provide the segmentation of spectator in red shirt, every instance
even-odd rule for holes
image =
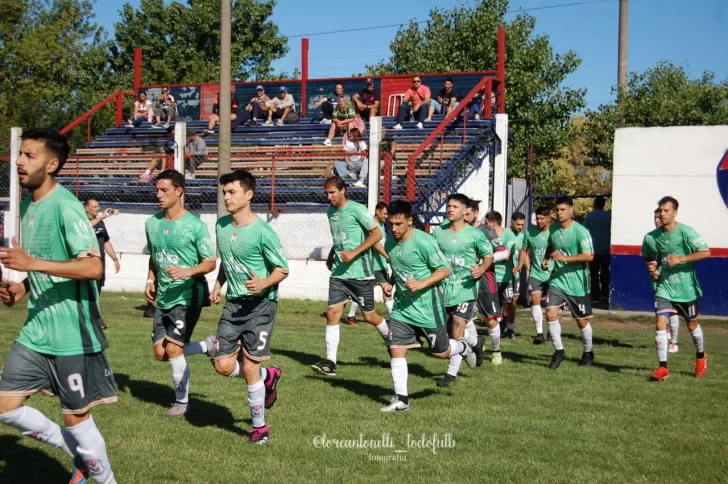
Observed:
[[[371,116],[376,116],[380,104],[378,91],[374,88],[374,82],[371,78],[367,78],[365,82],[365,88],[361,91],[353,95],[353,102],[357,113],[364,119],[368,121]]]
[[[422,84],[420,75],[416,75],[412,77],[413,86],[407,90],[400,106],[397,122],[392,129],[402,129],[402,124],[406,118],[408,118],[411,113],[415,114],[418,120],[417,126],[418,130],[423,128],[423,123],[428,114],[431,97],[431,93],[429,88]]]

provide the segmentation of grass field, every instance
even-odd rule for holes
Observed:
[[[325,302],[282,300],[273,341],[273,363],[283,368],[277,404],[265,414],[272,436],[267,446],[251,446],[246,443],[251,424],[244,382],[217,375],[205,356],[190,357],[192,414],[184,421],[160,417],[173,399],[169,365],[153,360],[150,338],[151,320],[142,318],[142,295],[104,293],[101,308],[110,327],[108,355],[119,387],[120,403],[94,408],[93,415],[106,440],[113,468],[119,483],[338,482],[702,482],[715,482],[728,480],[728,427],[726,423],[728,334],[725,323],[703,322],[710,360],[708,376],[700,381],[693,377],[694,353],[687,329],[681,328],[680,353],[670,356],[671,380],[657,384],[647,381],[655,365],[654,328],[647,320],[594,319],[595,367],[577,368],[582,347],[574,320],[564,319],[563,330],[568,358],[557,371],[546,368],[553,347],[531,345],[533,330],[527,310],[521,310],[518,322],[519,339],[503,341],[504,365],[494,368],[487,359],[482,368],[470,370],[464,365],[455,387],[444,390],[434,386],[448,365],[423,351],[409,352],[411,412],[383,415],[378,410],[393,394],[387,354],[374,328],[342,326],[339,375],[332,379],[313,374],[308,365],[322,358]],[[0,483],[67,482],[69,465],[64,454],[0,426]],[[5,357],[26,316],[25,303],[14,309],[0,309],[0,360]],[[387,433],[393,448],[321,448],[321,440],[380,440]],[[206,308],[193,338],[200,339],[214,332],[221,307]],[[28,402],[58,422],[62,422],[58,400],[38,395]],[[407,445],[408,433],[415,442],[434,435],[451,448],[425,449]]]

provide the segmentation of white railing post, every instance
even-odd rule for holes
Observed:
[[[174,169],[184,175],[186,173],[185,160],[186,138],[186,121],[177,121],[175,125],[175,139],[176,147],[174,157]]]
[[[369,167],[368,176],[368,209],[370,214],[374,217],[375,208],[379,201],[380,156],[380,145],[382,137],[382,116],[370,117],[369,127],[370,131],[368,158]]]
[[[508,158],[507,159],[508,149],[508,114],[495,114],[496,124],[495,129],[501,143],[501,152],[495,155],[494,160],[493,185],[493,205],[492,210],[499,211],[505,218],[506,210],[506,201]]]
[[[20,225],[20,191],[19,180],[17,172],[17,161],[19,157],[20,148],[21,144],[22,128],[16,127],[10,129],[10,180],[9,193],[10,197],[9,210],[5,215],[5,224],[4,229],[6,246],[10,246],[11,242],[14,237],[21,238]],[[26,277],[25,273],[9,270],[3,270],[3,278],[16,282],[20,282]]]

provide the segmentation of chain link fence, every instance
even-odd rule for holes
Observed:
[[[5,240],[5,233],[6,213],[10,208],[10,169],[11,165],[10,160],[10,143],[0,146],[0,244],[3,244]]]

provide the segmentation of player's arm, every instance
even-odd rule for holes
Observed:
[[[2,279],[2,283],[0,286],[0,300],[8,307],[12,307],[17,302],[21,300],[26,294],[30,293],[30,286],[29,279],[25,278],[21,283],[18,283]]]
[[[326,266],[329,271],[331,271],[333,266],[335,251],[334,247],[332,246],[326,260]]]
[[[530,274],[530,259],[527,248],[523,247],[520,251],[519,256],[519,262],[517,266],[513,268],[513,273],[515,274],[521,271],[525,267]]]
[[[451,270],[449,266],[448,267],[437,269],[428,277],[423,280],[410,279],[404,284],[410,291],[414,292],[422,290],[439,283],[450,276]]]
[[[567,256],[557,251],[552,253],[551,260],[569,263],[587,263],[592,261],[594,256],[592,252],[583,252],[577,255],[571,256]]]
[[[641,250],[641,254],[643,258],[646,267],[650,275],[651,279],[655,281],[659,279],[658,264],[657,258],[659,257],[656,249],[656,245],[653,238],[648,234],[644,237]]]
[[[481,259],[481,263],[476,266],[471,266],[470,271],[473,279],[477,280],[492,266],[494,258],[492,244],[487,239],[483,233],[476,240],[476,253]]]
[[[77,280],[99,280],[103,273],[103,266],[97,250],[80,253],[76,258],[63,261],[55,261],[39,259],[30,256],[22,247],[15,237],[12,242],[13,248],[0,248],[0,263],[8,269],[24,272],[38,272],[53,276]]]
[[[214,287],[210,294],[210,302],[215,304],[219,304],[220,298],[221,290],[227,280],[226,273],[225,274],[224,264],[221,263],[219,268]]]
[[[381,244],[376,244],[374,247],[376,251],[388,260],[389,260],[389,256],[387,252],[386,252]]]
[[[271,269],[267,277],[259,280],[251,268],[252,278],[245,282],[246,287],[251,294],[258,294],[270,287],[276,286],[290,275],[288,265],[279,239],[273,231],[263,236],[263,254],[266,266]]]
[[[371,248],[381,240],[382,236],[381,232],[377,226],[371,229],[369,234],[362,244],[350,251],[344,251],[340,253],[340,257],[343,262],[349,262]]]

